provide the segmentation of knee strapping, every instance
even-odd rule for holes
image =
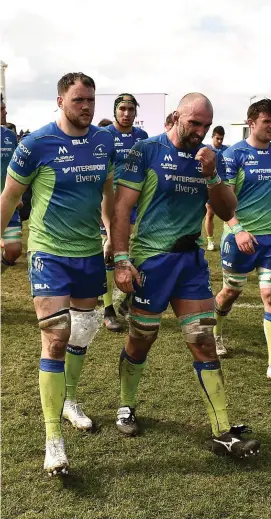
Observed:
[[[259,283],[259,287],[262,288],[271,288],[271,270],[266,268],[260,267],[259,267],[255,270],[257,270]]]
[[[70,308],[71,322],[71,332],[69,340],[69,344],[75,346],[79,347],[84,348],[92,341],[98,329],[98,323],[96,318],[96,314],[94,310],[82,310],[74,308]]]
[[[130,314],[129,319],[129,334],[131,338],[140,339],[146,339],[150,340],[152,339],[156,339],[159,329],[161,322],[161,315],[154,316],[146,315],[136,315]]]
[[[241,292],[247,280],[247,274],[240,274],[229,272],[223,270],[223,287]]]
[[[15,227],[10,226],[12,227],[7,227],[3,235],[4,243],[5,245],[13,243],[17,243],[22,241],[22,231],[20,226],[13,226]]]
[[[41,330],[50,329],[65,329],[69,328],[71,319],[70,320],[70,315],[69,308],[64,308],[55,313],[48,316],[44,318],[39,319],[38,323]]]
[[[209,342],[213,337],[213,328],[216,323],[214,316],[214,314],[211,310],[210,312],[199,313],[195,314],[191,314],[180,316],[178,319],[180,325],[184,336],[185,342],[195,344],[201,344],[205,342]]]

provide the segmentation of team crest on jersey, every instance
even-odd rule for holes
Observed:
[[[104,144],[100,144],[96,146],[93,153],[93,156],[98,159],[105,158],[107,158],[107,154],[105,145]]]

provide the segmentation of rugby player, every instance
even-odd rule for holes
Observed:
[[[33,201],[29,224],[29,235],[28,246],[30,283],[42,339],[39,379],[41,400],[46,430],[46,451],[44,467],[49,474],[67,474],[69,464],[65,452],[60,420],[62,415],[78,429],[89,430],[93,428],[92,420],[85,415],[76,399],[76,390],[88,346],[92,341],[98,328],[94,311],[98,296],[106,292],[106,278],[100,230],[101,215],[108,233],[107,254],[110,254],[110,223],[113,205],[113,170],[114,144],[110,131],[91,125],[95,104],[95,84],[92,78],[80,72],[67,74],[59,80],[57,103],[61,112],[60,121],[50,123],[23,139],[15,152],[8,169],[6,185],[1,198],[2,229],[5,229],[19,199],[31,183],[33,192]]]
[[[206,207],[207,211],[205,221],[205,227],[207,238],[207,251],[211,251],[215,250],[214,233],[214,212],[210,204],[207,201]],[[221,126],[217,126],[213,129],[212,136],[212,145],[206,145],[215,151],[219,151],[224,152],[227,148],[227,146],[223,145],[224,135],[225,137],[225,129]]]
[[[13,266],[21,254],[22,250],[22,230],[21,221],[18,208],[16,208],[6,228],[1,241],[2,251],[2,264],[1,273],[9,266]],[[1,193],[3,190],[5,185],[7,173],[7,168],[13,154],[17,146],[17,141],[16,134],[11,130],[6,127],[6,118],[7,112],[3,96],[1,93]]]
[[[143,130],[133,125],[137,112],[138,102],[132,94],[120,94],[115,100],[114,105],[114,122],[106,128],[111,132],[114,139],[115,153],[114,184],[114,188],[116,188],[118,178],[124,166],[125,161],[132,146],[140,140],[148,138],[148,134]],[[107,329],[114,332],[119,332],[122,328],[121,324],[117,318],[112,299],[113,289],[114,267],[113,263],[106,261],[107,284],[108,290],[104,297],[104,323]],[[126,297],[119,307],[119,313],[125,317],[128,317],[128,301]],[[134,207],[130,217],[130,233],[133,233],[133,228],[136,218],[136,207]]]
[[[223,380],[220,364],[216,351],[213,333],[214,319],[214,303],[209,278],[209,269],[199,242],[206,201],[209,199],[216,214],[225,221],[232,218],[236,205],[236,198],[232,190],[224,184],[221,178],[225,173],[222,155],[214,152],[201,144],[212,123],[213,109],[209,100],[203,94],[193,93],[182,98],[177,109],[173,114],[174,126],[168,133],[137,143],[129,153],[124,171],[118,180],[112,229],[116,284],[123,292],[131,293],[129,325],[129,336],[120,358],[121,400],[117,415],[117,427],[124,435],[138,435],[139,427],[135,414],[136,392],[146,361],[148,351],[157,338],[162,314],[170,303],[182,330],[185,341],[194,358],[194,371],[211,424],[213,448],[215,452],[229,453],[237,457],[253,455],[259,452],[259,441],[247,440],[241,436],[247,427],[230,427],[227,413]],[[128,255],[129,229],[129,217],[134,204],[138,204],[138,216],[131,242],[131,260]]]
[[[225,225],[224,232],[221,242],[221,255],[223,274],[223,289],[216,295],[215,308],[217,323],[214,330],[218,355],[227,355],[227,349],[223,343],[222,332],[223,324],[234,303],[240,295],[247,280],[248,273],[256,269],[259,281],[260,294],[264,307],[264,329],[268,350],[268,360],[267,377],[271,380],[271,144],[271,99],[263,99],[250,105],[247,114],[247,120],[250,130],[250,134],[248,138],[237,143],[227,149],[223,154],[226,162],[226,181],[237,197],[238,203],[234,216]]]

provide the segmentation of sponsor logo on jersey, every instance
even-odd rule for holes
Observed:
[[[127,134],[129,133],[126,133],[122,134],[122,137],[126,138],[127,137],[132,137],[132,134],[131,133]]]
[[[73,166],[65,168],[62,168],[63,173],[66,174],[70,172],[73,173],[87,172],[100,171],[105,171],[106,167],[105,164],[97,164],[95,165],[89,165],[77,166]]]
[[[77,184],[78,183],[87,182],[91,182],[95,183],[99,181],[100,181],[100,175],[82,175],[80,174],[75,176]]]
[[[142,157],[142,153],[134,149],[132,149],[129,151],[129,155],[134,155],[138,158],[141,158]]]
[[[82,138],[84,139],[73,139],[72,142],[73,145],[80,145],[89,144],[89,140],[88,142],[87,138]]]
[[[173,159],[172,158],[170,154],[167,155],[167,153],[164,157],[164,161],[168,161],[172,162]]]
[[[104,144],[100,144],[96,146],[93,153],[93,156],[98,159],[102,158],[106,158],[107,156],[107,154],[106,149]]]
[[[54,160],[54,162],[59,163],[67,162],[71,162],[74,161],[74,155],[62,155],[64,156],[56,157]]]
[[[263,169],[258,168],[256,169],[250,169],[250,172],[251,174],[256,173],[256,174],[261,173],[265,174],[266,173],[271,173],[271,168]]]
[[[13,144],[9,137],[8,136],[4,138],[4,144],[9,145],[9,144]]]
[[[183,152],[178,152],[178,156],[186,159],[193,159],[193,155],[189,153]]]
[[[42,271],[44,267],[44,263],[42,259],[40,257],[36,257],[34,261],[34,267],[36,271],[40,271],[40,272]]]
[[[21,167],[25,166],[24,165],[24,161],[14,152],[12,158],[13,161]]]
[[[128,163],[125,164],[125,172],[129,171],[130,172],[137,173],[138,171],[138,166],[137,166],[134,164],[132,164],[128,162]]]
[[[168,180],[166,181],[171,180],[175,182],[194,183],[206,184],[206,179],[202,177],[187,177],[182,175],[166,174],[165,175],[165,179]]]
[[[173,164],[170,162],[164,162],[160,164],[161,168],[164,169],[176,171],[177,169],[177,164]]]
[[[258,165],[259,161],[255,160],[249,160],[245,162],[244,165],[247,166],[254,166]]]
[[[223,157],[225,162],[232,163],[234,162],[234,159],[229,157]]]
[[[97,164],[95,165],[91,165],[75,166],[70,168],[71,172],[74,173],[82,172],[95,171],[105,171],[106,167],[105,164]]]
[[[254,160],[255,158],[253,154],[249,154],[248,156],[248,160]]]
[[[69,153],[68,152],[68,151],[64,145],[63,147],[59,147],[58,155],[59,154]]]
[[[31,152],[21,141],[18,146],[20,150],[24,153],[29,156],[31,155]]]
[[[269,150],[257,150],[258,155],[269,155]]]

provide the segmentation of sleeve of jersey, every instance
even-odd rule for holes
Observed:
[[[145,155],[145,148],[143,143],[144,142],[140,141],[135,144],[129,153],[117,183],[118,184],[140,192],[142,190],[145,180],[146,176]]]
[[[22,140],[17,147],[14,152],[12,158],[8,167],[8,174],[19,183],[26,185],[30,184],[38,173],[38,169],[37,164],[34,157],[35,153],[35,142],[33,138],[29,136]]]
[[[239,167],[238,168],[237,159],[235,153],[231,148],[227,148],[223,153],[223,159],[224,157],[226,171],[225,175],[225,179],[223,179],[227,184],[231,185],[235,185],[236,183],[237,176]]]

